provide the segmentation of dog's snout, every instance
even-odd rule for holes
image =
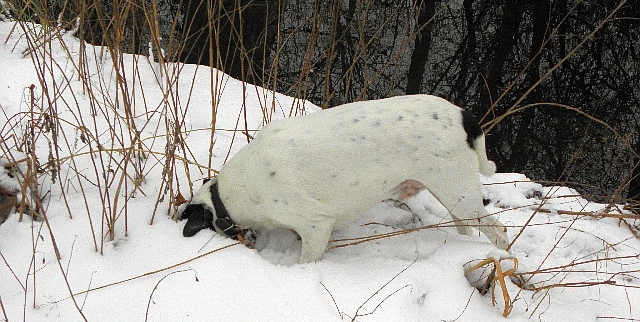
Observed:
[[[183,237],[189,237],[193,236],[201,230],[212,226],[213,215],[210,211],[206,209],[201,205],[189,205],[184,211],[181,219],[188,218],[187,222],[183,229]]]

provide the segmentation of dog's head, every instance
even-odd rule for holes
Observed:
[[[235,239],[242,231],[233,221],[227,212],[219,196],[217,180],[217,178],[206,180],[182,214],[180,219],[188,219],[183,230],[183,236],[187,237],[191,237],[201,230],[207,228],[214,230],[218,233],[229,237]]]
[[[214,229],[213,221],[215,217],[215,209],[213,204],[212,187],[218,181],[215,179],[205,180],[202,187],[198,190],[187,207],[180,216],[180,220],[187,219],[187,222],[183,229],[183,237],[189,237],[193,236],[199,231],[206,228]]]
[[[214,229],[213,222],[214,214],[209,210],[202,204],[196,204],[190,203],[181,215],[181,219],[187,219],[187,223],[185,225],[183,229],[183,237],[189,237],[193,236],[199,231],[206,228]]]

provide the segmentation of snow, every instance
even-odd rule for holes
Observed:
[[[507,319],[503,317],[504,304],[500,289],[496,289],[496,306],[492,305],[491,293],[481,296],[465,277],[465,264],[490,257],[502,260],[506,268],[509,255],[497,252],[484,236],[459,236],[446,212],[428,192],[420,193],[400,209],[387,201],[374,206],[348,228],[334,232],[332,247],[318,263],[297,264],[301,243],[291,231],[279,230],[259,234],[255,251],[208,230],[186,239],[181,234],[184,223],[172,220],[168,196],[162,199],[150,226],[163,178],[165,115],[172,116],[163,99],[167,86],[159,85],[154,74],[160,67],[142,57],[124,55],[123,61],[137,125],[146,151],[156,151],[143,164],[144,179],[133,199],[120,198],[119,210],[127,207],[126,232],[122,216],[116,222],[114,240],[100,238],[104,220],[102,199],[106,190],[116,197],[116,186],[97,188],[106,181],[93,171],[95,164],[80,134],[104,133],[96,139],[106,148],[116,149],[131,143],[114,140],[107,134],[114,125],[127,133],[115,116],[124,108],[104,109],[112,114],[89,116],[93,104],[124,104],[115,100],[117,87],[110,58],[99,48],[88,45],[88,64],[95,100],[83,90],[73,63],[78,61],[79,43],[68,34],[62,37],[68,51],[55,38],[50,44],[51,58],[43,60],[50,70],[45,73],[48,84],[66,84],[58,89],[57,111],[66,140],[72,144],[60,144],[62,185],[44,173],[38,183],[45,194],[44,202],[48,223],[12,214],[0,228],[0,279],[1,321],[109,321],[504,321],[607,321],[640,319],[640,242],[630,229],[639,223],[619,208],[589,202],[567,187],[544,187],[519,174],[498,173],[490,178],[483,177],[485,197],[492,201],[486,208],[508,226],[512,255],[518,259],[520,276],[528,280],[524,290],[507,278],[506,286],[514,305]],[[248,130],[256,130],[269,119],[318,110],[312,104],[244,84],[203,67],[169,64],[168,68],[181,68],[179,84],[171,87],[184,114],[190,174],[196,190],[208,172],[197,165],[208,165],[212,104],[217,102],[216,137],[211,166],[215,170],[247,142],[245,135],[232,129],[244,129],[245,110]],[[22,130],[28,119],[31,83],[39,101],[45,100],[33,59],[21,53],[29,46],[21,27],[5,22],[0,24],[0,133],[2,140],[1,166],[8,162],[5,149],[10,139],[24,137]],[[182,194],[191,197],[184,167],[176,167]],[[0,184],[15,191],[21,186],[3,170]],[[48,142],[41,136],[37,141],[38,158],[47,160]],[[83,132],[72,121],[81,115],[89,131]],[[595,216],[602,213],[625,216],[628,226],[613,216]],[[13,160],[27,156],[12,150]],[[53,239],[62,259],[56,259]],[[368,242],[357,238],[374,235]],[[417,217],[402,208],[412,208]],[[218,89],[212,99],[212,86]],[[581,216],[562,211],[581,212]]]

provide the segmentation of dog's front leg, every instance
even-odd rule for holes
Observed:
[[[299,262],[304,263],[314,262],[321,259],[328,246],[335,221],[327,218],[326,220],[315,221],[307,223],[301,227],[294,228],[294,229],[302,239],[302,245],[301,254]]]
[[[450,214],[453,220],[459,234],[462,235],[474,236],[474,232],[473,230],[468,224],[466,220],[462,220],[450,212]]]

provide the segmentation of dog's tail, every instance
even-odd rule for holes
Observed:
[[[485,135],[480,135],[476,137],[473,143],[473,147],[476,153],[478,158],[479,166],[480,173],[487,176],[492,176],[496,171],[496,166],[494,162],[489,160],[488,159],[486,152],[485,139]]]

